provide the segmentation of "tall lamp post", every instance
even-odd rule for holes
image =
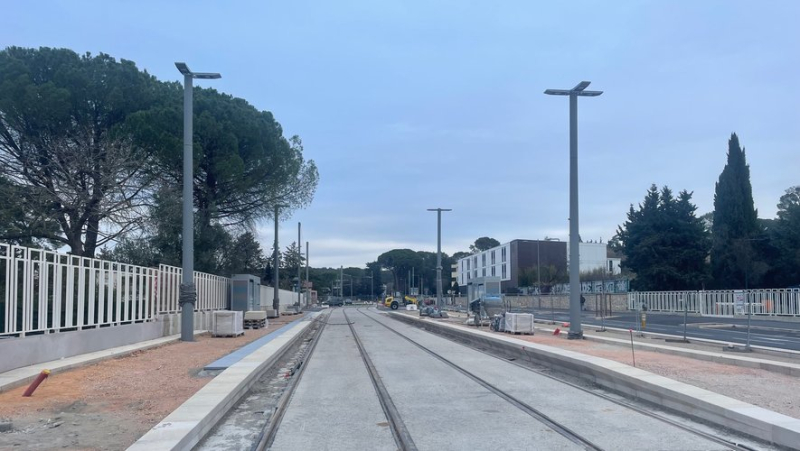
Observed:
[[[569,269],[570,291],[570,329],[568,335],[568,339],[583,339],[583,332],[581,326],[580,306],[579,245],[579,219],[578,196],[578,163],[577,140],[577,97],[582,96],[595,97],[601,95],[603,91],[585,91],[591,82],[583,81],[570,90],[548,89],[543,92],[548,95],[569,96],[570,132],[570,245],[569,257],[570,265]]]
[[[196,292],[193,279],[194,265],[194,259],[193,248],[194,244],[193,207],[193,79],[218,79],[222,76],[218,73],[195,73],[190,71],[186,63],[176,61],[175,66],[184,76],[184,139],[183,150],[182,233],[182,282],[180,286],[179,303],[181,307],[181,341],[194,341],[194,309],[196,301]]]
[[[298,309],[301,304],[302,280],[301,274],[302,268],[302,259],[301,236],[301,222],[298,222],[298,237],[297,246],[298,256],[298,260],[297,281],[298,279],[297,288],[298,294],[297,301]]]
[[[370,280],[370,291],[371,295],[370,302],[374,301],[374,296],[373,275],[368,275],[370,276],[364,276],[365,278],[369,278]]]
[[[442,275],[441,252],[441,213],[444,211],[452,211],[452,209],[434,208],[436,209],[427,209],[427,211],[437,211],[437,268],[436,266],[437,282],[436,290],[437,298],[436,305],[440,312],[441,312],[443,306],[442,295]]]
[[[306,278],[305,282],[306,290],[305,305],[307,306],[309,305],[310,297],[309,271],[309,243],[310,242],[306,241],[306,275],[305,273]]]
[[[273,256],[274,276],[274,280],[273,309],[276,315],[280,316],[279,309],[280,304],[279,295],[279,242],[278,233],[280,209],[288,207],[284,204],[276,204],[274,207],[274,252]]]

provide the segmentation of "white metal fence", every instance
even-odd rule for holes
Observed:
[[[748,309],[752,315],[775,316],[800,316],[800,289],[761,289],[757,290],[681,291],[657,292],[632,292],[628,294],[628,305],[630,309],[639,309],[642,305],[646,305],[649,311],[664,312],[683,312],[685,308],[689,313],[695,313],[705,316],[728,316],[747,315]]]
[[[149,321],[160,314],[177,312],[181,269],[163,265],[156,269],[0,243],[0,336],[22,336],[32,333],[47,333]],[[196,310],[227,309],[230,279],[203,273],[195,272],[194,277],[198,295]]]

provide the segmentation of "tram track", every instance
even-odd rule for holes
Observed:
[[[256,440],[251,447],[251,451],[262,451],[268,449],[272,444],[277,434],[281,422],[289,406],[289,402],[299,383],[307,366],[306,363],[312,356],[318,342],[327,323],[318,318],[318,326],[313,335],[311,342],[307,348],[305,353],[293,368],[292,378],[279,399],[269,419],[264,425]]]
[[[457,340],[450,337],[436,334],[439,337],[460,345],[464,346],[501,361],[532,372],[620,406],[660,421],[735,451],[755,451],[755,448],[736,442],[731,441],[692,427],[632,403],[587,388],[535,368],[487,351],[466,340]],[[359,313],[386,328],[402,338],[448,365],[492,391],[527,413],[536,418],[538,413],[545,419],[544,423],[550,425],[548,421],[552,422],[558,427],[563,427],[563,430],[556,430],[560,433],[574,434],[574,441],[588,447],[585,449],[603,449],[588,441],[582,442],[582,437],[578,434],[530,406],[497,388],[437,353],[416,342],[399,331],[387,325],[359,309]],[[535,365],[525,353],[530,365]],[[529,407],[533,411],[528,411]]]
[[[467,377],[543,424],[567,439],[587,450],[594,451],[602,451],[603,449],[567,426],[557,421],[521,400],[517,398],[448,359],[440,354],[425,347],[411,339],[395,329],[366,314],[359,307],[358,312],[397,335],[438,360]]]

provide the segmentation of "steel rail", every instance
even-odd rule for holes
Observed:
[[[377,394],[381,406],[385,414],[396,443],[399,449],[403,451],[417,451],[417,448],[397,409],[379,375],[376,368],[369,357],[357,333],[344,308],[343,313],[347,322],[360,353]]]
[[[359,313],[381,325],[442,362],[466,376],[477,383],[516,407],[574,443],[578,444],[588,450],[598,451],[602,451],[603,449],[586,438],[526,403],[509,394],[492,384],[435,352],[423,346],[399,332],[395,329],[381,322],[358,309]]]
[[[746,445],[731,441],[691,427],[682,423],[626,401],[621,400],[608,395],[591,390],[574,383],[564,380],[546,372],[519,363],[497,355],[478,347],[470,341],[466,340],[457,340],[447,336],[436,334],[438,336],[454,343],[466,346],[474,350],[482,353],[486,355],[556,381],[603,399],[679,428],[685,431],[696,435],[716,443],[730,448],[735,451],[756,451],[755,449]],[[529,358],[528,362],[533,365],[537,365]],[[526,351],[525,356],[530,357]]]
[[[316,320],[318,325],[311,342],[306,351],[304,356],[294,368],[295,369],[294,378],[289,382],[277,404],[270,419],[266,422],[259,435],[257,440],[251,448],[251,451],[263,451],[269,448],[273,443],[279,427],[285,413],[289,406],[289,402],[301,379],[307,366],[305,363],[310,359],[322,334],[326,322],[322,320],[320,315]]]

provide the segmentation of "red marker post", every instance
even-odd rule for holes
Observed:
[[[44,369],[29,386],[23,394],[23,397],[30,397],[33,393],[38,387],[50,374],[50,370]]]

